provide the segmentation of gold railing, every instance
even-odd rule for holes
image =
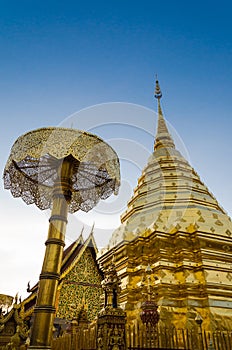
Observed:
[[[219,331],[211,332],[203,330],[191,329],[193,330],[183,329],[170,328],[158,327],[154,328],[149,326],[138,325],[137,327],[133,327],[127,326],[126,333],[126,337],[128,350],[137,349],[172,349],[195,350],[232,350],[232,331]]]
[[[165,328],[159,327],[155,328],[138,325],[137,327],[126,326],[126,341],[128,350],[147,349],[163,349],[202,350],[232,350],[232,331],[219,331],[211,332],[202,330],[200,333],[197,329],[189,330],[185,329]],[[59,338],[53,339],[52,346],[52,350],[92,350],[97,349],[96,328],[92,326],[87,329],[77,329],[75,333],[71,334],[65,334]]]
[[[52,344],[52,350],[92,350],[96,349],[96,328],[95,326],[91,326],[87,329],[82,329],[80,328],[70,334],[64,334],[60,337],[56,338],[53,339]]]

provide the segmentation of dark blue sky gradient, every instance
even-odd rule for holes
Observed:
[[[163,93],[163,108],[167,119],[173,124],[189,147],[193,147],[196,139],[200,142],[207,136],[216,137],[214,133],[210,135],[209,127],[215,127],[216,134],[220,132],[220,124],[228,125],[221,132],[229,139],[231,126],[232,46],[231,5],[229,1],[216,2],[204,1],[185,2],[181,1],[156,2],[152,1],[119,1],[115,2],[95,1],[1,1],[0,32],[0,75],[0,109],[2,122],[5,126],[2,138],[10,140],[9,147],[16,137],[28,130],[47,125],[55,125],[69,115],[84,107],[104,102],[121,101],[139,104],[154,109],[153,91],[154,75],[158,73]]]

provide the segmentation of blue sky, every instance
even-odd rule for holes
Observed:
[[[144,160],[145,165],[147,155],[152,149],[152,133],[156,126],[151,110],[157,110],[153,95],[155,74],[158,74],[163,93],[162,104],[165,116],[176,131],[188,154],[191,163],[228,213],[232,214],[231,195],[232,191],[231,176],[232,79],[232,48],[231,5],[229,1],[214,2],[208,1],[185,2],[181,1],[111,1],[9,1],[0,1],[0,104],[1,126],[0,131],[1,143],[0,164],[2,173],[13,142],[22,134],[38,127],[64,125],[82,128],[87,125],[81,113],[74,118],[70,116],[83,109],[95,105],[112,102],[121,102],[125,108],[134,104],[144,106],[144,111],[138,106],[141,115],[132,109],[124,118],[109,117],[107,107],[102,120],[97,112],[91,113],[88,127],[105,138],[131,139],[145,147]],[[27,207],[20,199],[14,199],[1,183],[0,203],[2,216],[1,245],[1,276],[5,276],[0,292],[13,294],[23,289],[27,280],[37,281],[41,266],[49,214],[44,215],[34,206]],[[135,173],[132,165],[127,172],[127,181],[133,189],[142,166],[140,162]],[[145,130],[141,136],[134,128],[139,123],[139,129]],[[106,126],[114,121],[119,126],[112,128]],[[78,233],[79,227],[74,235],[70,234],[70,242]],[[109,239],[105,234],[103,241]],[[87,219],[90,226],[93,221]]]

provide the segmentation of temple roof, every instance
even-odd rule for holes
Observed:
[[[61,268],[61,274],[60,278],[59,283],[60,284],[62,280],[72,269],[78,262],[87,248],[93,256],[96,262],[96,256],[98,251],[95,240],[93,234],[93,226],[88,237],[84,242],[82,234],[84,229],[82,229],[80,236],[70,245],[64,250]],[[23,302],[25,306],[25,311],[26,313],[34,307],[39,283],[38,282],[31,288],[27,291],[31,293]],[[97,264],[98,270],[99,268]]]
[[[121,225],[113,233],[108,245],[108,249],[126,241],[130,241],[139,236],[147,236],[155,231],[166,232],[173,232],[180,231],[188,233],[197,230],[211,234],[217,233],[228,238],[232,233],[232,226],[231,221],[214,196],[200,178],[194,169],[176,148],[162,112],[160,101],[162,94],[157,80],[156,85],[155,96],[158,101],[158,115],[157,130],[154,145],[154,151],[149,158],[147,164],[143,170],[133,194],[132,198],[128,201],[126,210],[121,217]]]
[[[63,255],[63,259],[61,269],[61,281],[65,276],[73,267],[80,259],[85,250],[88,249],[90,250],[95,259],[98,252],[97,246],[93,235],[93,226],[87,239],[84,241],[82,237],[82,232],[79,238],[74,242],[64,251]]]

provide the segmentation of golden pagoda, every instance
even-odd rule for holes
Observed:
[[[225,330],[232,329],[232,225],[231,220],[212,194],[201,180],[197,173],[177,149],[167,127],[162,111],[160,101],[162,95],[158,81],[156,81],[155,97],[158,101],[158,122],[153,154],[149,158],[127,207],[121,218],[121,225],[114,231],[107,247],[98,260],[104,271],[113,260],[121,280],[121,292],[119,298],[120,305],[126,310],[128,324],[140,323],[141,304],[148,298],[147,277],[146,271],[150,270],[149,281],[149,289],[152,299],[157,303],[160,316],[159,324],[168,327],[173,325],[179,328],[189,328],[196,327],[198,319],[202,319],[202,327],[206,330]]]

